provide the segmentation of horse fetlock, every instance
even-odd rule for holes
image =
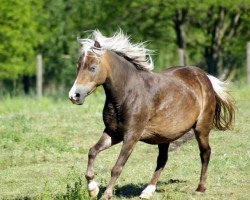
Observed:
[[[99,200],[107,200],[111,199],[112,195],[113,195],[113,191],[110,189],[106,189],[106,190],[103,195],[101,199]]]
[[[148,185],[142,192],[140,196],[141,199],[151,199],[156,189],[156,186],[154,185]]]
[[[109,197],[104,196],[99,199],[101,200],[109,200],[111,198]]]
[[[88,183],[92,182],[92,181],[94,178],[94,172],[92,171],[88,171],[85,176],[85,177],[88,182]]]
[[[97,196],[99,192],[99,188],[97,183],[93,180],[89,182],[88,187],[88,191],[90,196],[94,198],[95,197]]]
[[[96,149],[93,147],[92,146],[89,150],[88,156],[90,160],[91,159],[95,158],[95,157],[97,153]]]

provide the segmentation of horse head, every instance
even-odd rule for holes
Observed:
[[[94,41],[94,44],[90,47],[82,47],[82,52],[77,64],[77,76],[73,85],[69,93],[69,99],[75,104],[80,105],[84,103],[85,97],[92,93],[98,86],[103,84],[105,81],[107,77],[108,71],[106,66],[105,68],[105,64],[102,64],[101,56],[100,55],[101,47],[98,41]]]

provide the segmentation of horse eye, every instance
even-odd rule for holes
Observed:
[[[89,71],[94,72],[95,72],[97,67],[94,65],[95,66],[91,66],[89,69]]]

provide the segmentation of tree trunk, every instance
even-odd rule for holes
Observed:
[[[206,46],[204,54],[208,73],[209,73],[215,76],[221,76],[222,73],[225,72],[225,67],[223,62],[224,50],[223,46],[223,42],[230,42],[230,40],[236,33],[236,31],[239,25],[241,15],[240,11],[236,12],[238,13],[230,14],[227,9],[223,7],[219,7],[218,9],[211,7],[208,13],[208,19],[209,19],[213,16],[217,16],[215,21],[210,25],[207,26],[207,32],[210,36],[211,37],[211,41],[210,45]]]
[[[27,94],[28,94],[30,90],[31,82],[31,78],[29,76],[25,75],[22,77],[22,79],[23,89],[26,95]]]
[[[212,75],[217,76],[218,70],[217,72],[218,58],[218,49],[214,46],[210,47],[206,47],[205,50],[205,56],[207,67],[207,72]]]
[[[181,66],[185,66],[186,65],[186,61],[185,50],[184,48],[180,48],[178,49],[179,61],[179,65]]]
[[[250,84],[250,42],[248,42],[247,45],[247,82],[249,86]]]
[[[186,40],[184,28],[185,28],[185,24],[187,20],[187,10],[185,9],[179,9],[181,10],[176,10],[176,13],[174,17],[173,16],[174,27],[176,34],[176,43],[178,47],[179,64],[180,66],[184,66],[187,65],[185,49],[186,49]]]

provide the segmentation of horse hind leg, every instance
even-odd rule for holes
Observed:
[[[207,125],[202,125],[198,123],[197,124],[194,130],[194,131],[199,147],[200,151],[200,155],[202,167],[201,170],[200,181],[198,186],[196,190],[198,192],[205,192],[206,188],[206,177],[207,169],[209,162],[210,158],[211,150],[209,143],[209,133],[211,129],[211,127],[209,127],[208,128],[207,123],[203,123]]]
[[[150,199],[153,195],[156,189],[156,185],[159,179],[161,173],[166,164],[168,157],[168,153],[169,143],[165,143],[167,144],[159,144],[158,146],[159,152],[157,160],[157,166],[154,173],[152,178],[149,184],[142,192],[140,196],[141,199]]]

